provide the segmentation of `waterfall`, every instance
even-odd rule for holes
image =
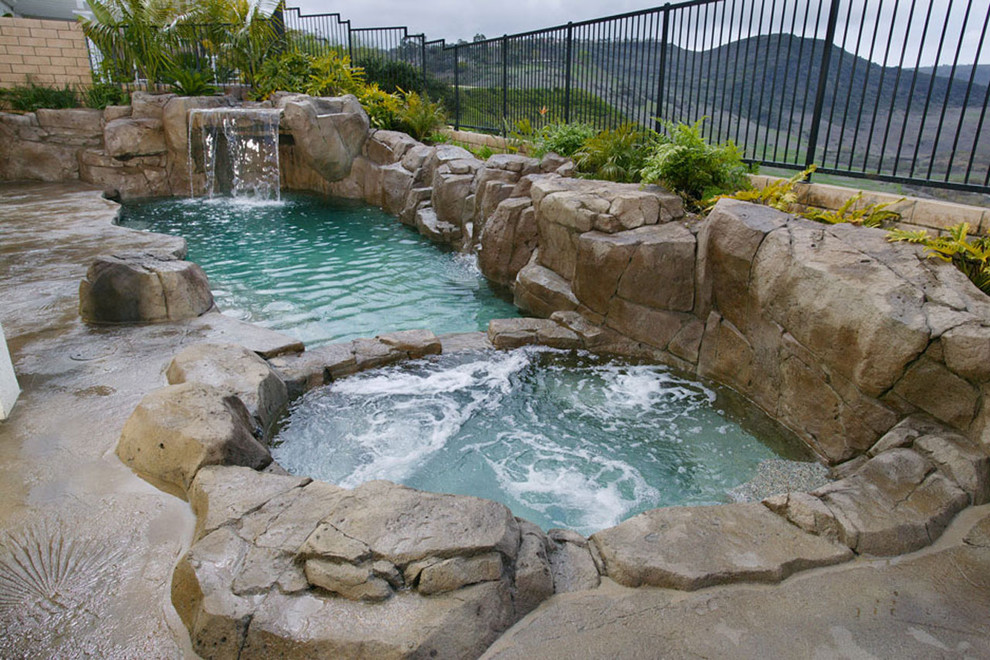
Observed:
[[[280,181],[278,135],[281,110],[266,108],[213,108],[215,109],[190,109],[188,119],[188,160],[190,180],[190,196],[194,196],[195,146],[201,146],[202,167],[206,177],[205,193],[208,197],[228,193],[235,197],[248,197],[258,199],[280,199]]]

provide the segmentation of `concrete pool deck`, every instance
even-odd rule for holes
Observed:
[[[151,486],[124,466],[114,453],[123,424],[143,396],[165,384],[163,371],[176,352],[202,340],[238,343],[271,355],[291,347],[292,340],[212,313],[190,322],[146,326],[88,327],[77,318],[78,284],[95,255],[151,248],[181,249],[182,242],[107,225],[112,204],[101,199],[99,191],[83,185],[0,184],[0,316],[23,392],[8,421],[0,424],[0,527],[5,533],[0,554],[0,656],[193,657],[186,630],[172,608],[169,593],[173,567],[190,545],[196,520],[186,503]],[[986,624],[990,603],[990,505],[965,510],[936,544],[919,552],[889,559],[859,559],[839,566],[808,571],[774,586],[734,585],[686,593],[654,588],[626,589],[606,580],[601,588],[553,597],[507,632],[487,653],[492,657],[816,657],[990,657],[990,632]],[[54,588],[45,594],[10,577],[17,555],[31,556]]]

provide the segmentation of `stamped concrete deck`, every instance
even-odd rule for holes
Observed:
[[[76,312],[78,284],[94,255],[152,247],[181,250],[182,242],[110,226],[114,207],[93,190],[79,185],[0,184],[0,315],[23,392],[11,418],[0,429],[0,657],[192,657],[187,635],[168,600],[172,567],[188,546],[195,522],[187,504],[150,486],[121,464],[113,452],[125,420],[145,393],[164,385],[164,366],[184,346],[206,340],[237,342],[268,355],[285,349],[292,340],[212,313],[192,322],[140,327],[92,328],[81,323]],[[599,589],[554,597],[505,634],[489,651],[490,658],[545,657],[990,657],[990,506],[965,511],[936,545],[918,553],[887,560],[861,560],[800,574],[776,586],[733,585],[686,593],[651,588],[627,589],[606,580]]]

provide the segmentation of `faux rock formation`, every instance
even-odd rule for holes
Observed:
[[[860,554],[881,555],[897,555],[925,547],[937,539],[956,513],[968,504],[969,496],[916,451],[898,448],[883,453],[867,462],[851,476],[807,494],[785,495],[769,498],[765,503],[770,509],[785,517],[799,527],[823,537],[839,541]]]
[[[101,147],[103,142],[102,111],[93,109],[39,109],[36,113],[18,114],[0,113],[0,179],[9,180],[23,179],[58,182],[78,179],[80,174],[78,159],[81,150]]]
[[[80,314],[84,321],[91,323],[158,323],[194,318],[201,315],[213,307],[213,298],[206,275],[197,264],[177,259],[171,255],[143,253],[101,257],[89,267],[86,279],[80,283]]]
[[[253,426],[249,414],[240,399],[212,386],[195,383],[185,383],[156,390],[145,397],[125,424],[116,452],[123,462],[142,475],[184,491],[189,487],[200,468],[209,465],[241,465],[260,469],[272,462],[269,453],[252,435]]]
[[[104,129],[105,148],[107,155],[118,159],[125,160],[138,156],[146,156],[162,154],[166,152],[165,136],[161,119],[143,118],[121,118],[109,122]]]
[[[277,99],[276,107],[283,109],[283,125],[293,136],[295,146],[307,164],[327,181],[338,181],[348,176],[355,158],[359,156],[368,134],[369,122],[367,115],[356,98],[350,95],[337,98],[315,98],[302,95],[286,95]]]
[[[385,482],[372,482],[349,491],[327,484],[234,468],[203,467],[190,489],[189,498],[200,520],[194,545],[176,569],[171,599],[190,632],[194,649],[203,656],[292,657],[374,655],[378,657],[476,657],[506,628],[553,592],[545,551],[547,539],[536,527],[516,521],[504,506],[475,498],[424,493]],[[233,496],[242,491],[243,503]]]
[[[593,535],[590,539],[598,548],[608,576],[621,584],[633,587],[643,585],[689,590],[742,581],[776,583],[796,571],[839,563],[850,559],[853,555],[847,548],[820,537],[806,533],[756,503],[703,507],[677,507],[653,510],[634,517],[615,527]]]
[[[480,248],[478,261],[481,272],[491,281],[507,286],[514,282],[520,270],[528,264],[537,245],[537,228],[531,199],[524,197],[506,199],[499,204],[491,215],[488,215],[480,236]]]
[[[490,322],[488,330],[488,338],[495,347],[502,350],[507,350],[529,345],[543,345],[563,349],[573,349],[582,347],[582,342],[579,336],[574,332],[552,320],[528,318],[517,318],[513,319],[497,319]]]
[[[244,404],[261,429],[269,429],[288,402],[288,392],[285,384],[269,364],[255,354],[242,346],[230,344],[204,344],[195,345],[185,349],[175,356],[165,372],[170,384],[193,382],[216,387],[239,398]]]

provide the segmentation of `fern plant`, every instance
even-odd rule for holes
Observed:
[[[441,103],[432,101],[428,98],[413,91],[403,92],[404,103],[398,114],[398,120],[399,126],[417,140],[424,140],[435,131],[446,124],[446,114]]]
[[[817,169],[817,165],[812,165],[803,171],[796,174],[790,178],[778,180],[768,184],[760,189],[746,189],[737,191],[731,194],[721,194],[709,199],[706,211],[710,211],[716,202],[721,199],[731,199],[752,202],[771,207],[784,212],[790,212],[792,205],[797,202],[796,184],[804,181]]]
[[[990,295],[990,237],[968,238],[970,225],[964,222],[948,229],[948,233],[943,236],[933,236],[924,230],[913,231],[894,229],[888,230],[888,240],[892,242],[906,242],[924,246],[928,256],[952,263],[960,270],[983,292]]]
[[[742,162],[742,153],[731,140],[721,144],[713,145],[708,143],[702,134],[701,127],[706,118],[702,118],[693,124],[664,123],[667,135],[656,141],[645,162],[642,172],[643,183],[659,182],[683,197],[690,206],[699,208],[703,200],[717,194],[749,187],[746,165]]]
[[[873,204],[857,209],[852,208],[863,197],[863,192],[861,191],[848,199],[838,210],[810,208],[801,213],[805,218],[828,224],[834,224],[847,223],[875,228],[883,226],[886,222],[896,220],[901,216],[897,213],[886,209],[896,202]]]
[[[863,192],[859,191],[851,197],[838,209],[808,208],[798,213],[804,218],[827,224],[839,224],[846,223],[870,227],[881,227],[889,221],[897,220],[901,215],[887,208],[903,200],[902,198],[893,202],[872,204],[859,208],[853,208],[863,198]],[[719,199],[734,199],[762,204],[784,212],[795,213],[794,206],[797,202],[796,184],[804,181],[818,168],[815,164],[785,180],[775,181],[758,190],[741,190],[731,194],[718,195],[710,200],[705,211],[709,211]]]
[[[574,153],[574,159],[579,172],[587,177],[619,182],[640,182],[640,172],[644,164],[645,150],[657,134],[641,129],[637,124],[627,123],[613,130],[605,130],[586,140],[581,149]]]

